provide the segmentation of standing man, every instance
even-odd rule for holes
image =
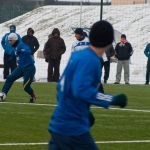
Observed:
[[[27,35],[26,35],[22,38],[23,42],[29,46],[32,52],[31,52],[33,56],[34,54],[37,50],[38,50],[40,45],[39,44],[38,40],[37,39],[34,35],[35,32],[34,31],[32,28],[29,28],[27,31]]]
[[[107,95],[98,92],[97,88],[101,78],[102,66],[100,59],[104,53],[106,48],[111,44],[112,44],[114,36],[114,32],[113,28],[111,24],[105,21],[100,21],[95,23],[92,28],[90,32],[90,40],[91,46],[83,50],[72,53],[71,57],[65,70],[61,78],[57,88],[58,92],[58,105],[55,110],[51,121],[49,125],[49,131],[51,134],[51,140],[49,144],[49,150],[57,150],[55,149],[64,150],[98,150],[98,149],[93,139],[90,134],[90,129],[91,121],[89,115],[90,106],[94,105],[102,107],[107,108],[112,105],[116,106],[125,107],[127,104],[127,97],[123,94],[115,96]]]
[[[107,84],[108,78],[109,80],[110,68],[110,60],[112,56],[115,56],[115,51],[113,45],[110,45],[106,50],[104,56],[103,55],[104,65],[103,63],[104,67],[104,83]]]
[[[52,32],[52,36],[50,37],[45,45],[44,49],[44,53],[43,51],[46,61],[48,61],[48,82],[58,82],[60,74],[60,63],[62,54],[64,54],[66,50],[65,42],[64,41],[60,36],[60,32],[58,28],[55,28]]]
[[[14,53],[15,52],[18,62],[18,67],[13,71],[11,75],[9,75],[2,89],[2,93],[0,93],[0,101],[1,101],[5,100],[6,96],[8,93],[10,89],[14,82],[15,81],[20,78],[23,77],[24,81],[23,82],[23,87],[26,93],[27,92],[29,94],[30,98],[30,103],[31,103],[35,102],[36,98],[36,97],[32,88],[31,87],[31,83],[32,85],[33,78],[35,74],[35,69],[34,62],[30,48],[21,41],[19,41],[18,36],[16,33],[12,33],[8,36],[8,40],[10,44],[15,49]]]
[[[145,51],[144,52],[144,53],[148,59],[147,64],[146,77],[146,83],[144,84],[149,85],[150,77],[150,42],[146,47]]]
[[[124,70],[124,76],[125,84],[129,84],[129,75],[130,71],[129,67],[130,63],[130,57],[132,56],[133,52],[132,46],[131,45],[126,39],[126,35],[124,34],[121,35],[121,40],[116,46],[115,50],[116,54],[116,58],[118,59],[117,69],[116,80],[115,84],[120,84],[121,79],[122,67]]]
[[[90,44],[89,40],[86,33],[84,32],[82,28],[77,28],[74,33],[75,33],[75,35],[76,41],[73,43],[72,48],[72,52],[76,51],[81,50],[88,47]]]
[[[8,75],[9,77],[10,71],[10,69],[12,73],[17,66],[16,59],[16,57],[14,51],[14,47],[11,46],[8,40],[8,36],[12,33],[15,33],[16,31],[16,27],[15,25],[11,25],[10,28],[10,32],[5,34],[2,39],[1,44],[4,50],[4,79],[7,79]],[[21,38],[19,34],[17,34],[19,42],[21,39]]]

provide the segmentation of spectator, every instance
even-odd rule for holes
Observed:
[[[149,85],[150,77],[150,42],[146,47],[145,51],[144,52],[147,58],[148,58],[147,65],[146,78],[146,83],[144,84]]]
[[[75,34],[76,40],[73,44],[72,47],[72,52],[75,51],[77,51],[88,47],[90,44],[89,40],[86,33],[84,32],[82,28],[78,28],[75,30]]]
[[[121,36],[121,40],[116,46],[115,50],[116,52],[116,56],[118,60],[117,69],[116,80],[115,84],[120,84],[121,79],[122,67],[124,70],[124,76],[125,84],[129,84],[129,69],[130,57],[132,56],[133,52],[132,46],[131,45],[126,39],[126,35],[122,34]]]
[[[17,66],[16,58],[15,54],[15,50],[14,47],[11,46],[9,42],[8,37],[10,34],[11,33],[16,33],[16,27],[15,25],[11,25],[10,28],[10,32],[5,34],[2,39],[1,44],[4,50],[4,79],[8,79],[7,78],[10,74],[10,70],[12,73]],[[19,41],[21,41],[21,38],[19,34],[17,34]]]
[[[104,68],[104,82],[106,85],[109,78],[110,70],[110,62],[111,56],[112,58],[115,54],[115,51],[113,45],[110,45],[106,50],[103,58],[104,62],[103,64]]]
[[[38,50],[40,45],[39,44],[38,40],[37,39],[34,35],[35,32],[34,31],[32,28],[29,28],[27,31],[27,35],[26,35],[22,38],[23,42],[29,46],[32,52],[31,52],[33,56],[34,54],[37,50]]]
[[[60,72],[60,63],[62,54],[64,54],[66,50],[65,42],[64,41],[60,36],[60,32],[58,28],[55,28],[52,32],[52,36],[50,37],[45,45],[43,52],[46,60],[48,63],[48,82],[57,82],[59,80]]]

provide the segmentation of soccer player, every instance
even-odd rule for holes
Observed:
[[[75,33],[75,35],[76,41],[73,42],[72,47],[72,52],[76,51],[81,50],[88,47],[90,44],[89,40],[86,33],[84,32],[82,28],[77,28],[74,33]]]
[[[113,42],[114,36],[114,31],[112,25],[106,21],[99,21],[94,24],[91,29],[89,38],[91,46],[83,50],[72,53],[71,57],[65,70],[61,78],[57,88],[58,90],[58,105],[55,110],[49,125],[49,131],[51,134],[51,139],[49,145],[49,150],[99,150],[94,142],[94,141],[89,132],[91,123],[89,117],[89,111],[91,105],[95,105],[101,107],[107,108],[112,105],[112,106],[116,106],[125,107],[127,104],[127,99],[126,95],[122,94],[116,96],[101,94],[103,93],[98,92],[97,88],[101,78],[102,66],[100,60],[104,53],[106,48]]]
[[[5,100],[6,96],[8,93],[10,89],[14,82],[15,81],[20,78],[23,77],[24,80],[23,85],[24,90],[31,96],[30,101],[31,103],[35,102],[36,98],[36,97],[32,88],[31,89],[31,84],[33,80],[33,78],[35,74],[35,70],[34,61],[32,56],[31,49],[26,45],[23,42],[19,41],[18,37],[16,33],[12,33],[8,36],[8,40],[11,45],[15,48],[15,52],[18,62],[18,67],[13,71],[11,75],[9,75],[2,89],[2,93],[0,93],[0,101],[1,101]]]

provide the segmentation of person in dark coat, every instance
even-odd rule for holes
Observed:
[[[121,79],[122,67],[124,70],[124,76],[125,84],[129,84],[129,78],[130,70],[129,66],[130,62],[130,57],[131,57],[133,53],[133,49],[131,45],[126,39],[126,35],[124,34],[121,35],[121,40],[116,46],[115,50],[116,54],[116,58],[118,59],[117,69],[116,80],[115,84],[120,84]]]
[[[148,58],[146,72],[146,83],[144,84],[149,85],[150,79],[150,43],[148,43],[145,49],[144,53],[147,58]]]
[[[108,78],[109,80],[110,68],[110,60],[112,56],[115,56],[115,51],[113,45],[110,45],[106,50],[105,52],[106,58],[104,61],[103,65],[104,69],[104,83],[107,84]]]
[[[60,63],[62,54],[64,54],[66,50],[65,42],[64,41],[60,36],[60,32],[58,28],[56,28],[52,31],[52,35],[51,36],[46,43],[43,51],[45,58],[48,63],[48,82],[57,82],[59,80],[60,72]]]
[[[34,55],[34,53],[38,50],[40,45],[39,44],[38,40],[37,39],[34,35],[34,30],[31,28],[30,27],[27,31],[27,35],[26,35],[23,37],[22,38],[23,42],[29,46],[32,52],[32,55]]]

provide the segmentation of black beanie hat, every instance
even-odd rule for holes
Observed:
[[[84,35],[84,32],[82,28],[76,28],[76,30],[74,32],[75,34]]]
[[[103,47],[102,48],[107,46],[111,44],[112,44],[112,43],[114,39],[114,30],[112,26],[109,22],[105,21],[99,21],[95,23],[92,27],[89,35],[89,39],[91,44],[92,45],[96,47],[101,47],[99,48]]]

